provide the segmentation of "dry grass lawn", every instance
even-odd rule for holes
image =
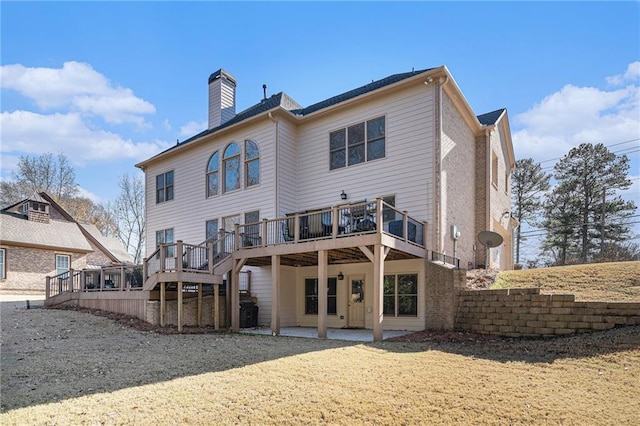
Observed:
[[[586,335],[542,340],[504,340],[486,341],[358,344],[347,342],[233,334],[161,335],[124,327],[109,319],[75,311],[35,309],[26,310],[24,302],[2,302],[1,380],[2,396],[1,425],[47,424],[68,425],[87,424],[424,424],[637,424],[640,417],[640,327],[630,327]]]
[[[499,273],[496,283],[490,288],[540,287],[543,294],[575,294],[576,300],[585,301],[601,301],[640,302],[640,262],[634,262],[618,262],[567,266],[516,271],[504,271]]]

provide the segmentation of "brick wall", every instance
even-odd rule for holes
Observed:
[[[610,329],[620,325],[629,325],[640,324],[640,303],[602,302],[575,302],[575,295],[541,295],[538,288],[487,290],[473,291],[461,291],[458,295],[458,308],[455,320],[455,329],[459,330],[513,337],[524,337],[560,335]]]
[[[183,325],[197,325],[197,297],[185,297],[183,301]],[[213,305],[213,295],[202,297],[202,322],[204,326],[213,326],[213,315],[212,311]],[[147,302],[147,316],[146,321],[152,324],[160,325],[160,301],[155,300]],[[166,300],[165,324],[170,325],[177,325],[177,314],[178,300]],[[220,328],[226,327],[226,304],[224,294],[219,299]]]

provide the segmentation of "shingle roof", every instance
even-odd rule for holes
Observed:
[[[304,108],[283,92],[280,92],[267,98],[237,114],[233,118],[214,128],[203,131],[169,148],[157,155],[161,155],[178,147],[237,123],[243,121],[259,114],[280,106],[288,110],[297,115],[306,115],[378,89],[431,70],[435,68],[427,69],[396,74],[384,78],[314,104]],[[221,69],[217,71],[210,76],[210,80],[221,77],[219,76],[225,71]]]
[[[338,95],[296,111],[291,111],[301,115],[306,115],[328,107],[345,101],[375,90],[392,84],[422,73],[432,70],[433,68],[396,74],[389,76],[380,80],[374,81],[368,84]]]
[[[498,119],[506,109],[502,108],[497,110],[477,116],[477,117],[479,121],[482,125],[488,125],[495,124]]]
[[[96,226],[91,224],[81,224],[82,227],[106,249],[115,257],[121,262],[126,263],[133,263],[133,259],[131,255],[126,251],[123,245],[120,241],[115,238],[107,237],[103,236],[102,234]]]
[[[56,220],[50,220],[49,223],[43,223],[27,220],[26,218],[3,212],[0,216],[0,240],[6,243],[33,245],[68,249],[74,251],[92,251],[92,248],[79,228],[76,223]]]

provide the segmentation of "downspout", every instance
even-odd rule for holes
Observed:
[[[442,240],[442,218],[443,214],[442,209],[442,182],[441,178],[442,170],[442,142],[443,120],[443,87],[449,80],[448,75],[438,78],[438,85],[435,92],[436,96],[437,111],[436,124],[435,156],[436,162],[435,166],[434,191],[435,214],[434,219],[435,226],[434,245],[435,251],[442,252],[444,242]]]
[[[274,118],[272,112],[269,112],[268,115],[269,119],[275,124],[275,204],[274,209],[275,207],[274,217],[279,217],[280,213],[279,207],[280,203],[279,192],[280,194],[279,187],[279,120]]]
[[[490,207],[491,203],[491,186],[492,188],[491,179],[492,168],[491,159],[491,133],[493,129],[491,126],[485,129],[486,144],[485,161],[485,188],[486,194],[484,210],[485,208],[485,230],[493,230],[492,227]],[[490,256],[487,263],[484,268],[489,268],[491,261]],[[484,252],[485,259],[487,258],[486,247],[484,247],[485,253]]]

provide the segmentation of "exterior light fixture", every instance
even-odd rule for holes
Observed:
[[[340,280],[344,280],[344,276],[342,272],[340,271],[337,277],[339,281]]]
[[[340,196],[342,200],[346,200],[347,199],[347,195],[344,191],[343,189],[340,195]]]

